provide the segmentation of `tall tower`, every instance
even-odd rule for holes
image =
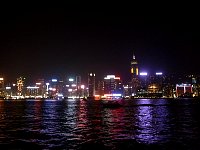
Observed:
[[[138,77],[138,63],[135,57],[134,52],[133,54],[133,58],[131,62],[131,73],[132,77],[130,78],[134,78]]]
[[[81,76],[76,76],[76,89],[77,87],[76,95],[77,97],[81,97],[82,90],[81,89]]]
[[[88,96],[90,97],[94,97],[95,95],[95,73],[89,73],[88,78]]]
[[[0,97],[4,97],[4,78],[0,77]]]
[[[133,52],[133,58],[131,62],[131,95],[133,96],[137,94],[137,90],[139,86],[139,80],[138,76],[139,74],[138,63],[134,54]]]
[[[17,78],[17,86],[18,96],[22,96],[22,91],[24,86],[24,82],[25,78],[21,77]]]

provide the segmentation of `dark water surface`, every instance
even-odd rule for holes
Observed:
[[[59,101],[53,100],[0,100],[0,149],[99,149],[111,149],[115,150],[126,149],[181,149],[200,149],[200,99],[181,99],[177,100],[171,99],[146,99],[126,100],[123,107],[115,108],[103,108],[101,101],[94,101],[74,100],[70,99],[68,100]]]

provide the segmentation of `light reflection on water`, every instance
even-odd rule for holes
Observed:
[[[27,101],[23,100],[0,100],[0,147],[3,146],[9,149],[16,148],[20,149],[29,146],[38,149],[49,149],[53,148],[64,149],[87,149],[98,146],[103,148],[116,149],[121,149],[132,148],[138,146],[145,148],[151,148],[151,146],[160,149],[173,149],[170,145],[175,144],[180,148],[193,149],[194,147],[199,147],[200,129],[200,118],[198,112],[200,104],[198,100],[147,99],[138,99],[134,100],[128,100],[124,102],[125,106],[118,108],[106,108],[102,107],[102,103],[98,101],[68,100],[59,101],[53,100],[31,100]]]

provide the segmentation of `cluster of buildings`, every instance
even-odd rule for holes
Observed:
[[[34,98],[52,98],[56,99],[71,98],[81,98],[83,97],[99,99],[104,98],[122,98],[120,97],[129,98],[165,98],[188,97],[200,97],[200,77],[197,75],[177,75],[173,74],[167,75],[160,72],[155,72],[154,74],[150,74],[147,72],[141,72],[137,60],[134,54],[130,64],[130,73],[131,77],[128,83],[124,83],[120,76],[112,75],[106,75],[100,80],[96,80],[96,75],[94,72],[88,73],[87,81],[82,83],[81,76],[69,77],[64,80],[55,78],[48,80],[42,79],[38,79],[35,83],[31,85],[27,85],[26,78],[22,77],[17,78],[15,83],[5,83],[4,77],[0,77],[0,97],[8,99]]]

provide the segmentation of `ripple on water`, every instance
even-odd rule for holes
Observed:
[[[34,149],[88,149],[92,148],[111,149],[133,149],[136,147],[142,149],[191,149],[200,148],[199,140],[200,138],[200,119],[198,110],[200,105],[199,101],[183,100],[182,103],[179,99],[174,101],[162,99],[136,99],[138,100],[125,101],[123,107],[111,109],[102,107],[101,102],[97,101],[92,101],[88,102],[79,100],[49,101],[0,101],[0,130],[0,149],[4,146],[8,149],[24,149],[26,146]]]

